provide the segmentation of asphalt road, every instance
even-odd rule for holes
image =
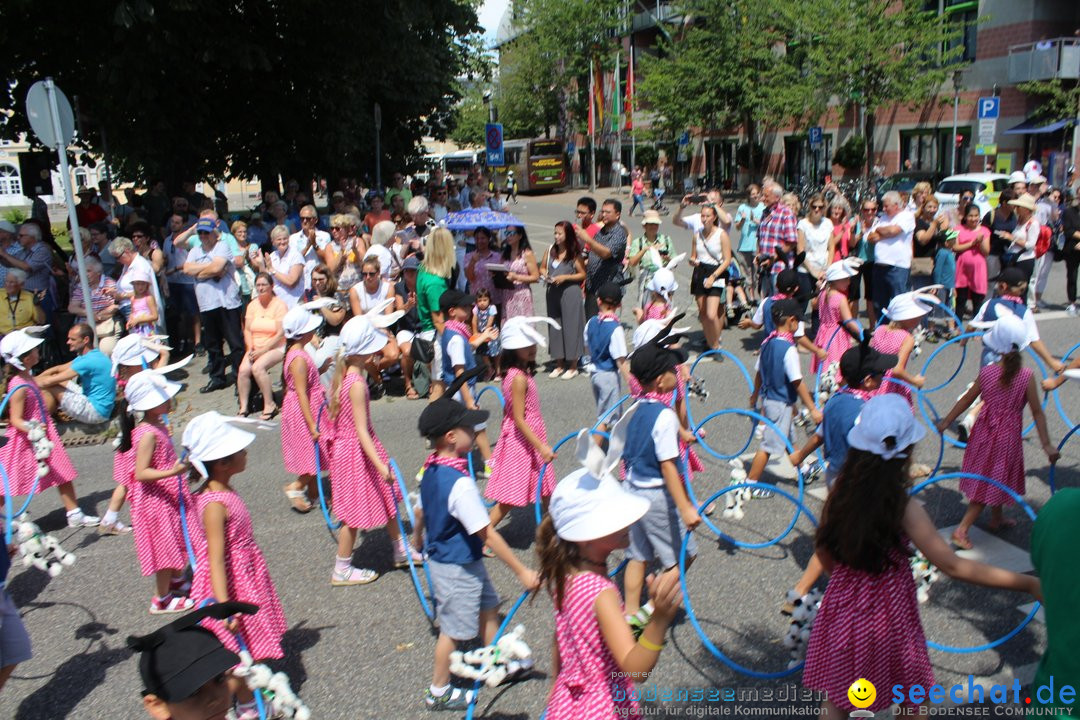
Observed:
[[[420,608],[407,572],[389,570],[390,547],[385,532],[370,532],[358,543],[356,562],[386,572],[374,585],[333,589],[329,582],[335,547],[319,512],[298,516],[289,510],[281,489],[286,482],[277,433],[262,432],[250,451],[248,470],[235,484],[251,509],[257,538],[276,583],[290,628],[285,639],[288,658],[281,664],[316,718],[412,718],[426,715],[421,694],[429,682],[434,636]],[[55,491],[33,499],[33,516],[78,555],[78,563],[53,580],[33,569],[13,569],[8,588],[23,615],[34,644],[34,658],[20,666],[0,696],[0,717],[22,720],[142,717],[136,662],[125,648],[126,636],[148,632],[164,621],[147,613],[153,582],[140,576],[131,537],[102,537],[92,530],[67,530]],[[736,550],[703,527],[696,532],[702,555],[688,577],[692,602],[705,632],[731,659],[760,671],[783,671],[788,653],[780,644],[789,622],[777,612],[783,595],[797,578],[812,549],[812,525],[803,515],[781,544],[758,550]],[[709,713],[746,717],[754,692],[773,690],[772,717],[791,717],[796,712],[785,698],[798,692],[799,675],[763,681],[738,674],[714,659],[685,618],[675,625],[652,680],[656,688],[737,688],[736,703],[656,703],[657,716],[694,717]],[[922,609],[927,636],[940,642],[973,645],[1001,635],[1022,620],[1025,597],[941,580]],[[476,716],[520,720],[539,717],[549,688],[548,670],[553,626],[551,602],[542,596],[524,604],[513,621],[523,623],[538,666],[534,679],[482,693]],[[1044,625],[1036,621],[1000,648],[972,654],[929,653],[939,681],[947,685],[975,676],[1028,682],[1046,642]],[[421,403],[397,397],[372,404],[376,429],[409,481],[427,453],[415,430]],[[549,438],[556,440],[594,421],[595,414],[586,376],[565,382],[537,376]],[[749,390],[737,367],[730,363],[703,362],[698,369],[710,393],[707,401],[692,400],[693,415],[698,419],[715,410],[746,405]],[[742,522],[715,519],[731,537],[759,542],[783,531],[793,514],[792,504],[778,497],[751,502]],[[103,511],[112,490],[110,445],[70,450],[81,475],[76,484],[83,501]],[[523,199],[511,209],[523,219],[536,244],[546,241],[555,220],[572,218],[574,194]],[[964,509],[963,500],[953,481],[927,491],[924,499],[940,528],[957,523]],[[725,417],[709,424],[707,441],[720,452],[735,453],[748,439],[746,419]],[[514,512],[501,530],[522,559],[534,565],[532,509]],[[1026,441],[1029,478],[1027,498],[1036,512],[1049,496],[1046,465],[1032,434]],[[227,390],[206,397],[187,391],[174,415],[178,425],[204,409],[232,410],[234,399]],[[1039,322],[1048,345],[1058,355],[1076,343],[1080,321],[1060,317]],[[1031,523],[1023,518],[1018,527],[1004,533],[1003,557],[1023,569]],[[699,498],[728,485],[728,466],[702,452],[709,470],[694,482]],[[932,398],[943,413],[976,372],[975,353],[970,353],[959,377]],[[737,331],[725,333],[724,345],[751,367],[759,335]],[[496,560],[486,564],[508,608],[521,591],[511,573]],[[1079,442],[1069,443],[1057,477],[1058,485],[1078,485]],[[947,379],[960,356],[956,347],[944,352],[929,373],[931,381]],[[1065,386],[1060,397],[1070,415],[1080,416],[1080,388]],[[1052,437],[1057,442],[1067,430],[1051,401],[1047,408]],[[1062,304],[1063,269],[1055,266],[1048,300]],[[918,450],[919,458],[933,466],[939,445],[932,435]],[[688,269],[681,268],[677,305],[690,307]],[[946,448],[943,470],[959,470],[961,452]],[[480,403],[494,412],[490,426],[497,429],[501,415],[490,393]],[[573,459],[566,453],[555,462],[561,475],[573,468]],[[808,509],[820,513],[821,500],[807,494]],[[689,248],[686,233],[676,231],[677,242]],[[201,386],[197,366],[189,382]],[[543,310],[542,292],[536,291],[537,310]],[[928,345],[920,364],[936,346]]]

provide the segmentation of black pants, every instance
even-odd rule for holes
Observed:
[[[226,383],[225,372],[228,365],[235,376],[242,360],[244,349],[243,334],[241,328],[241,307],[228,310],[221,308],[199,312],[202,329],[202,341],[208,356],[210,382]],[[225,356],[223,345],[226,341],[229,346],[229,355]]]
[[[1077,298],[1077,286],[1078,268],[1080,268],[1080,246],[1077,249],[1065,252],[1064,260],[1066,267],[1066,293],[1070,305],[1075,303]]]
[[[961,319],[967,318],[966,309],[970,298],[971,306],[971,310],[970,317],[974,317],[985,300],[985,295],[973,292],[968,288],[956,288],[956,304],[955,311]]]
[[[598,306],[597,297],[595,293],[586,290],[584,298],[585,318],[587,320],[598,315]]]
[[[1015,266],[1023,272],[1026,280],[1030,283],[1033,275],[1036,260],[1033,258],[1026,260],[1019,260],[1015,262]]]

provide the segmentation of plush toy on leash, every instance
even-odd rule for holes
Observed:
[[[917,598],[919,603],[924,603],[928,601],[929,597],[929,591],[931,584],[939,578],[940,574],[939,570],[931,563],[921,551],[916,550],[915,554],[910,557],[910,563],[913,577],[916,583]]]
[[[75,563],[76,556],[62,548],[56,538],[41,531],[40,527],[31,521],[28,514],[24,513],[14,524],[14,535],[23,564],[28,567],[33,566],[55,578],[61,573],[64,567],[69,567]]]
[[[294,718],[298,720],[310,720],[311,712],[292,689],[287,675],[282,672],[275,673],[267,666],[261,663],[255,664],[249,651],[243,650],[238,653],[241,663],[232,670],[232,675],[243,679],[248,688],[254,693],[259,691],[267,704],[266,717],[281,718]]]
[[[727,500],[721,517],[740,520],[744,517],[743,504],[751,499],[751,491],[748,487],[727,493]],[[729,485],[736,485],[747,482],[747,474],[742,459],[734,458],[728,462],[731,468]]]
[[[55,444],[48,438],[45,425],[36,420],[28,420],[24,423],[27,427],[27,438],[33,447],[34,453],[38,466],[37,473],[39,478],[45,477],[49,472],[49,467],[47,461],[51,454]]]
[[[820,590],[814,588],[811,592],[801,597],[797,596],[794,591],[789,591],[787,599],[793,606],[792,619],[788,632],[782,642],[785,648],[790,650],[790,658],[788,664],[789,669],[797,666],[805,659],[806,651],[814,620],[819,609],[823,594]]]
[[[825,404],[840,387],[839,368],[839,363],[831,363],[822,371],[817,396],[817,403],[818,407],[824,407]]]
[[[519,679],[531,671],[534,664],[529,646],[522,640],[525,630],[524,626],[519,624],[510,632],[500,637],[496,644],[482,647],[468,652],[455,651],[451,653],[451,671],[454,675],[467,679],[482,681],[489,687],[495,687],[509,680]]]

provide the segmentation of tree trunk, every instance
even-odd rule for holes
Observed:
[[[864,126],[863,130],[864,134],[866,150],[866,177],[869,182],[873,175],[874,147],[873,136],[876,118],[875,113],[871,111],[865,112]]]

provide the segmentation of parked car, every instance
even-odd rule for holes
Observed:
[[[881,197],[885,192],[894,191],[910,194],[915,185],[920,182],[928,182],[932,188],[936,188],[942,177],[942,172],[915,170],[896,173],[889,176],[879,183],[877,190],[879,202]]]
[[[935,196],[939,201],[941,211],[953,210],[958,204],[960,193],[969,189],[975,193],[975,202],[984,216],[992,208],[997,206],[1001,191],[1008,186],[1008,175],[996,173],[966,173],[946,177],[938,184]]]

